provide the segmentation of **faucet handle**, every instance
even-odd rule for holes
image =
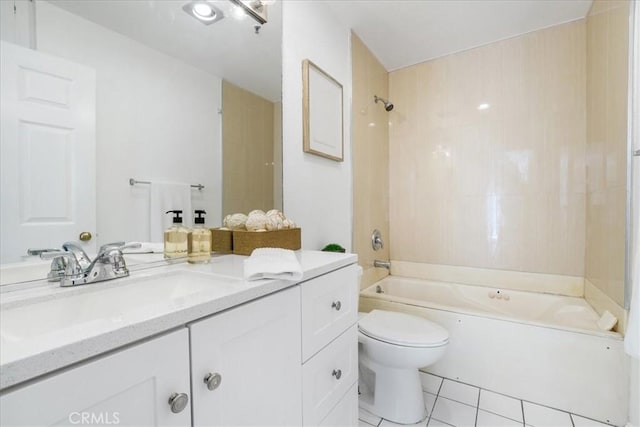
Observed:
[[[59,251],[48,251],[40,253],[40,259],[52,259],[51,270],[48,275],[49,281],[56,281],[60,280],[62,276],[74,276],[82,273],[82,269],[77,260],[76,256],[73,252],[57,250]]]
[[[81,269],[86,270],[91,263],[90,259],[82,247],[78,243],[72,242],[65,242],[62,246],[63,250],[68,251],[73,253],[77,262]]]
[[[60,250],[61,249],[51,248],[40,248],[36,249],[30,248],[27,251],[27,255],[32,256],[38,256],[43,253],[46,252],[59,252]]]
[[[106,244],[101,246],[99,250],[99,256],[107,253],[115,249],[121,252],[125,249],[129,249],[140,248],[142,245],[138,242],[125,243],[123,240],[119,242],[115,242]]]
[[[126,244],[125,243],[124,241],[117,241],[119,242],[106,243],[108,244],[101,245],[98,251],[99,254],[107,251],[111,249],[120,247]]]

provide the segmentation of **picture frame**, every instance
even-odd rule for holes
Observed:
[[[343,86],[335,79],[308,59],[305,59],[302,64],[303,72],[303,151],[329,159],[340,162],[344,160],[343,103]]]

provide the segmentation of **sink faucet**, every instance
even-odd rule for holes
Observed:
[[[97,257],[92,261],[78,244],[72,242],[63,243],[63,251],[44,251],[39,254],[42,259],[52,259],[52,271],[48,274],[49,281],[60,281],[60,286],[64,287],[73,286],[125,277],[129,275],[122,252],[124,248],[140,248],[140,243],[125,244],[124,242],[117,242],[104,245],[100,248]],[[61,268],[65,269],[62,273]]]

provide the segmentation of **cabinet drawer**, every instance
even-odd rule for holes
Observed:
[[[334,341],[303,365],[303,420],[305,425],[318,425],[336,405],[357,380],[358,360],[357,326],[353,325]]]
[[[358,388],[357,383],[354,383],[344,396],[319,425],[322,427],[337,427],[358,426]]]
[[[357,304],[358,300],[357,265],[352,265],[311,280],[302,284],[302,309],[303,361],[307,360],[349,327],[357,322]]]

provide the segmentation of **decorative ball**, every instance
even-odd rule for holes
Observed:
[[[236,214],[227,215],[224,219],[223,226],[232,230],[240,230],[245,229],[248,217],[241,213],[234,213]]]
[[[260,213],[253,211],[253,213],[248,216],[245,226],[248,231],[257,231],[266,229],[267,217],[264,212]]]

